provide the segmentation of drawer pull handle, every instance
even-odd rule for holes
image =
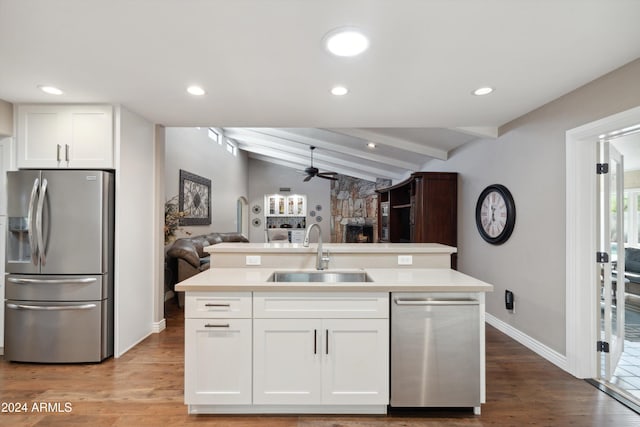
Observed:
[[[207,303],[206,302],[205,307],[230,307],[230,304],[221,304],[211,303]]]
[[[223,324],[219,325],[215,324],[205,324],[205,327],[208,328],[229,328],[230,326],[230,324]]]

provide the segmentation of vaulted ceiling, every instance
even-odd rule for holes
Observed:
[[[640,57],[640,0],[566,0],[553,2],[536,0],[226,0],[24,0],[0,0],[0,99],[15,103],[113,103],[122,105],[152,122],[170,126],[206,126],[224,128],[228,135],[253,157],[303,169],[307,165],[309,145],[319,147],[314,154],[318,168],[370,179],[380,177],[399,179],[431,159],[447,159],[454,149],[480,135],[494,137],[502,125]],[[341,58],[330,55],[321,44],[327,32],[342,26],[356,26],[370,37],[370,49],[356,58]],[[54,85],[65,92],[56,97],[42,93],[37,85]],[[202,86],[207,94],[198,98],[186,93],[185,88],[193,83]],[[490,96],[471,96],[473,89],[486,85],[496,88]],[[340,98],[328,92],[337,83],[348,87],[350,92]],[[366,142],[376,142],[376,149],[367,149]]]
[[[438,128],[390,128],[371,129],[367,128],[328,129],[312,128],[224,128],[225,136],[237,142],[238,147],[249,152],[250,157],[302,170],[310,165],[310,146],[316,147],[313,154],[313,165],[323,171],[331,171],[372,181],[381,178],[397,181],[405,178],[409,172],[421,170],[423,164],[433,158],[447,160],[449,151],[472,140],[475,136],[464,133]],[[376,147],[370,148],[368,143],[373,143]]]

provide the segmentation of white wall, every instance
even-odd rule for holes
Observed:
[[[448,162],[432,161],[424,165],[423,171],[455,171],[460,173],[459,189],[458,242],[459,249],[458,266],[461,271],[493,284],[496,290],[486,296],[487,312],[561,354],[566,354],[565,341],[567,332],[565,326],[566,232],[565,221],[565,132],[578,126],[640,105],[640,59],[629,64],[503,126],[497,139],[479,140],[466,145],[452,153]],[[515,229],[510,239],[502,246],[493,246],[483,241],[477,232],[474,215],[476,200],[483,188],[494,183],[506,184],[514,196],[517,213]],[[504,289],[511,289],[515,295],[515,314],[509,314],[504,307]]]
[[[248,188],[247,173],[248,158],[246,152],[239,150],[236,157],[227,152],[225,145],[219,145],[207,137],[207,128],[165,128],[165,195],[166,201],[179,193],[179,170],[182,169],[211,180],[211,226],[185,226],[176,233],[177,238],[183,236],[186,232],[190,232],[194,235],[206,234],[210,232],[228,232],[237,230],[236,208],[238,198],[242,196],[247,197]]]
[[[251,242],[265,242],[264,213],[264,194],[279,193],[279,188],[284,187],[291,188],[291,194],[302,194],[307,195],[307,213],[315,209],[316,205],[321,205],[322,209],[318,214],[323,218],[319,224],[322,230],[322,237],[324,242],[329,242],[331,237],[330,232],[330,180],[314,178],[307,182],[303,182],[305,175],[298,172],[294,169],[255,159],[249,159],[249,210],[250,214],[249,237]],[[253,214],[252,209],[253,205],[259,205],[262,209],[261,214]],[[259,218],[263,221],[259,227],[255,227],[251,224],[254,218]],[[314,218],[307,215],[306,225],[308,226],[318,221]],[[315,230],[310,238],[312,242],[317,241]]]
[[[153,217],[157,209],[155,205],[155,181],[160,178],[154,174],[154,126],[139,116],[121,107],[116,107],[115,111],[116,123],[115,127],[116,143],[116,223],[115,238],[116,242],[115,263],[115,356],[119,357],[147,336],[153,331],[155,296],[155,283],[157,266],[155,260],[156,248],[162,244],[162,237],[155,228]]]

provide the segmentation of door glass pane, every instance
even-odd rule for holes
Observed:
[[[617,169],[619,165],[613,161],[610,164],[610,217],[610,236],[612,260],[616,260],[618,255],[617,250],[617,243],[619,230],[617,221],[618,215],[618,197],[620,196],[617,191],[618,187],[617,178]],[[612,300],[611,305],[611,320],[612,336],[617,336],[617,325],[616,300],[616,281],[612,281],[611,288],[611,296]],[[620,247],[621,255],[622,257],[624,253],[624,249]]]

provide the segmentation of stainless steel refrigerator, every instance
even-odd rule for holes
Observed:
[[[22,170],[8,173],[6,266],[5,311],[5,360],[25,362],[56,363],[97,362],[113,355],[113,287],[114,193],[114,177],[112,172],[81,170]]]

